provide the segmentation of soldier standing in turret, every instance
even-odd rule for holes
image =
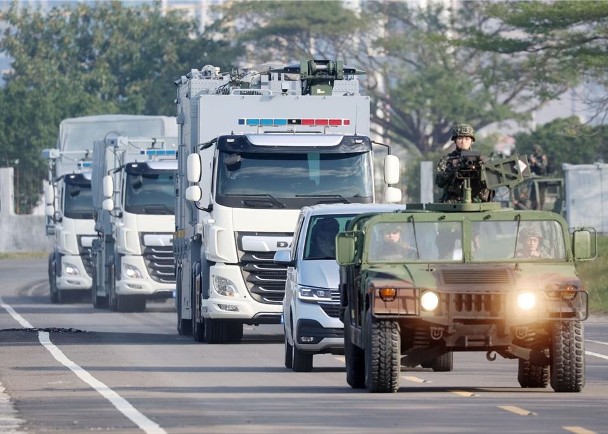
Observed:
[[[442,157],[438,163],[435,182],[438,187],[443,189],[443,194],[440,199],[440,202],[455,203],[463,201],[464,197],[464,179],[458,176],[458,170],[461,156],[464,151],[470,151],[475,138],[475,130],[469,124],[458,124],[453,127],[451,139],[455,143],[456,149],[448,154]],[[475,202],[489,202],[492,198],[492,191],[484,187],[479,176],[475,176],[470,179],[470,184],[472,192],[472,200]]]

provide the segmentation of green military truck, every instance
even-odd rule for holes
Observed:
[[[337,260],[340,266],[341,317],[343,321],[347,382],[352,388],[366,388],[371,392],[397,392],[401,367],[420,366],[438,371],[452,371],[454,351],[485,351],[490,362],[499,356],[519,360],[518,381],[522,387],[550,387],[559,392],[580,392],[585,384],[584,337],[583,321],[588,317],[588,295],[575,270],[575,262],[594,258],[596,254],[596,234],[593,229],[579,228],[570,233],[566,221],[554,212],[501,208],[500,203],[471,203],[468,193],[463,203],[442,203],[408,206],[404,212],[359,215],[352,220],[347,230],[336,236]],[[385,254],[386,233],[399,231],[408,253],[400,258]],[[521,182],[521,173],[515,164],[509,164],[517,176],[487,182],[487,187]]]

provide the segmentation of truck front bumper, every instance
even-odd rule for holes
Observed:
[[[57,276],[56,281],[56,286],[58,290],[89,290],[92,286],[92,279],[86,271],[81,257],[77,255],[63,255],[61,258],[61,276]]]

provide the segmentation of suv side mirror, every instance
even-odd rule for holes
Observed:
[[[275,252],[273,260],[274,263],[287,266],[293,266],[296,262],[292,260],[290,256],[291,249],[280,249]]]

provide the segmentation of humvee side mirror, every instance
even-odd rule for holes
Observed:
[[[597,239],[595,230],[587,228],[575,229],[572,235],[572,245],[574,260],[577,261],[582,261],[595,259],[597,255]]]
[[[337,235],[336,240],[336,260],[338,264],[344,266],[348,265],[352,265],[358,262],[356,256],[357,232],[342,232]]]

